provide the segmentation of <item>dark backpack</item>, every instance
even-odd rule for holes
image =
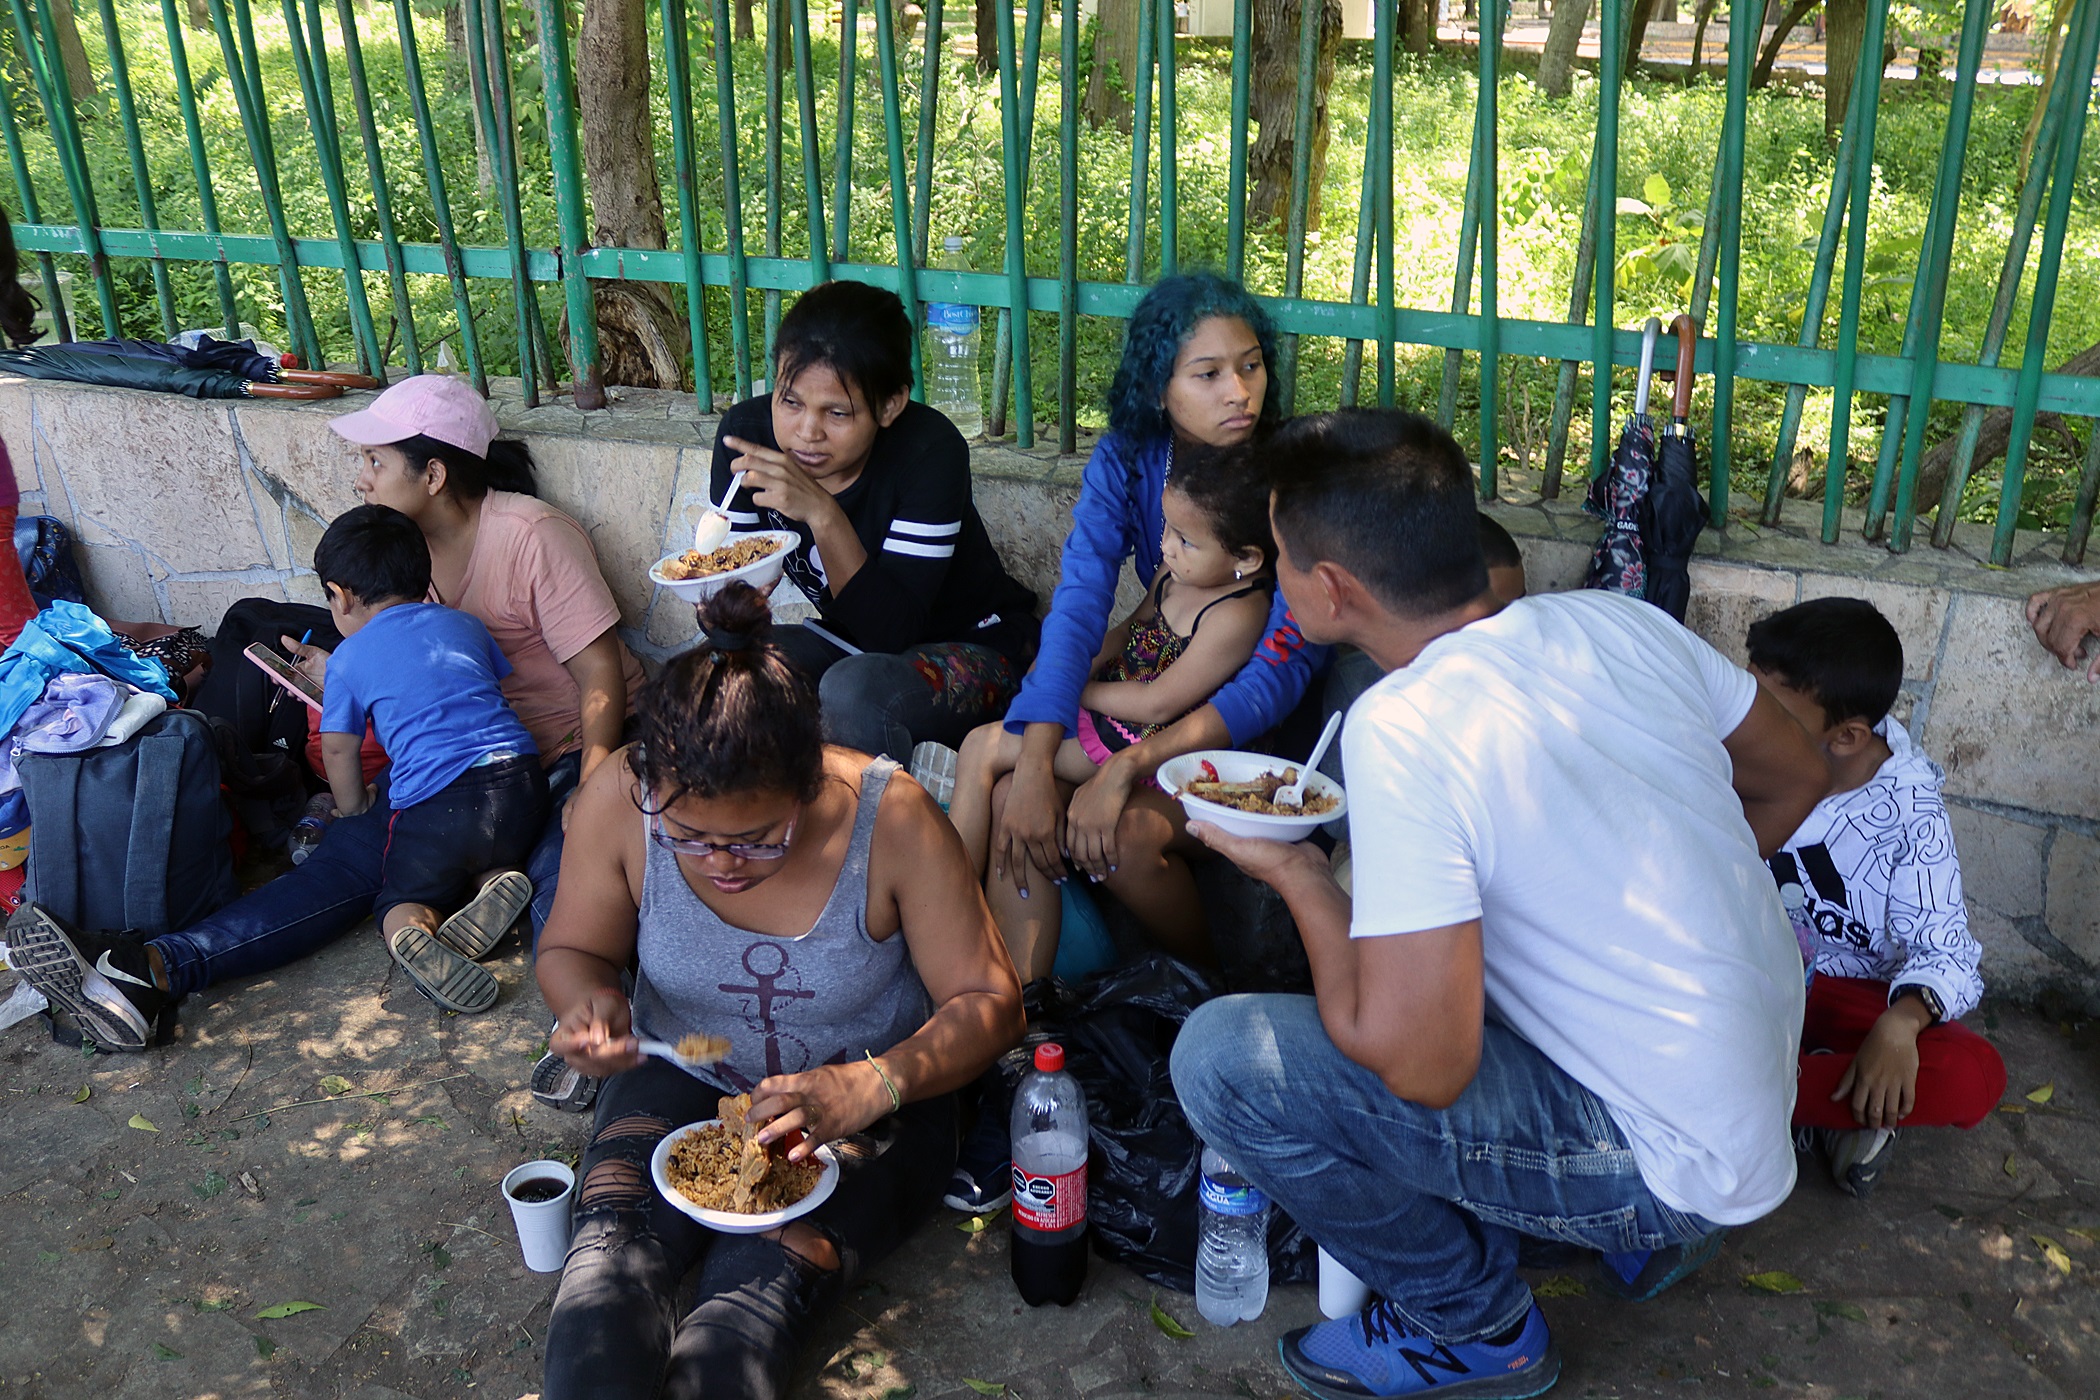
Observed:
[[[232,604],[223,616],[210,643],[211,665],[188,703],[194,709],[225,722],[244,747],[253,755],[285,754],[298,763],[309,734],[310,718],[307,706],[286,694],[243,654],[249,643],[261,642],[282,654],[284,636],[297,638],[311,631],[313,644],[332,650],[343,641],[326,608],[248,597]]]
[[[230,903],[239,894],[229,843],[232,820],[221,797],[219,764],[210,727],[201,714],[170,709],[122,744],[65,755],[23,753],[17,761],[32,825],[25,896],[77,928],[106,931],[133,930],[149,936],[184,928]]]
[[[14,542],[21,567],[32,596],[39,608],[48,607],[55,598],[85,604],[84,588],[73,550],[72,534],[63,523],[49,516],[28,516],[17,519]]]

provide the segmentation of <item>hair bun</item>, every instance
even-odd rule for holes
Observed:
[[[698,620],[704,639],[717,652],[742,652],[769,643],[774,625],[767,597],[749,584],[737,580],[699,603]]]

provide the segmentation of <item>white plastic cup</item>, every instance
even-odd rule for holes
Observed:
[[[506,1174],[500,1187],[509,1206],[527,1269],[541,1273],[561,1272],[571,1236],[571,1213],[576,1181],[574,1173],[566,1164],[548,1158],[525,1163]],[[540,1200],[520,1199],[517,1191],[523,1188],[528,1196],[558,1184],[559,1193]]]
[[[1369,1304],[1371,1295],[1367,1285],[1321,1247],[1318,1251],[1318,1301],[1323,1317],[1337,1319],[1355,1315]]]

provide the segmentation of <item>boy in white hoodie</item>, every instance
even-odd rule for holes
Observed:
[[[1940,788],[1944,774],[1888,715],[1903,676],[1902,645],[1889,621],[1864,600],[1826,597],[1779,612],[1749,628],[1749,669],[1816,739],[1831,765],[1832,789],[1770,863],[1811,969],[1794,1126],[1826,1155],[1839,1189],[1862,1199],[1871,1193],[1892,1158],[1898,1126],[1975,1126],[1991,1112],[2006,1087],[2002,1059],[1987,1040],[1955,1023],[1981,999],[1980,946],[1969,931],[1955,846]]]

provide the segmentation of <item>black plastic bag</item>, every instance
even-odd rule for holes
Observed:
[[[1201,973],[1170,958],[1156,954],[1129,966],[1109,970],[1073,988],[1050,980],[1029,986],[1031,1040],[1057,1039],[1066,1049],[1066,1065],[1086,1093],[1089,1115],[1088,1217],[1095,1252],[1164,1287],[1192,1294],[1198,1229],[1199,1142],[1180,1107],[1171,1082],[1170,1058],[1175,1038],[1191,1012],[1215,993]],[[1281,1210],[1273,1212],[1269,1239],[1272,1283],[1310,1283],[1316,1275],[1315,1246]]]

